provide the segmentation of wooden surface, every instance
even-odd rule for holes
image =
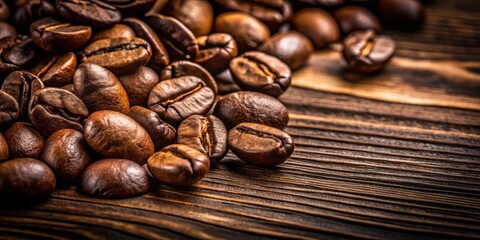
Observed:
[[[292,158],[278,168],[262,169],[246,165],[229,153],[227,160],[211,171],[203,181],[191,188],[177,189],[155,185],[150,193],[142,197],[120,200],[96,199],[77,193],[74,187],[57,191],[45,203],[20,209],[0,211],[0,237],[71,239],[75,238],[98,239],[125,239],[138,238],[153,239],[176,238],[237,239],[289,238],[293,239],[356,238],[383,239],[441,239],[480,238],[480,13],[478,1],[438,1],[428,12],[428,20],[423,30],[412,34],[388,31],[398,42],[398,54],[383,74],[372,77],[360,77],[345,71],[337,51],[327,50],[316,53],[306,66],[296,73],[292,87],[281,99],[290,111],[291,120],[286,131],[295,138],[296,148]]]

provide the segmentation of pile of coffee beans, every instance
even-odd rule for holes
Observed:
[[[423,21],[423,7],[417,0],[380,0],[376,1],[312,0],[133,0],[129,1],[107,0],[0,0],[0,201],[27,202],[45,199],[56,189],[77,184],[80,191],[93,196],[111,198],[133,197],[146,193],[153,181],[175,186],[188,186],[198,182],[231,151],[246,163],[261,167],[272,167],[284,163],[294,151],[294,143],[291,136],[283,130],[289,122],[288,110],[278,99],[291,85],[292,71],[303,66],[315,49],[322,49],[344,38],[343,57],[351,69],[364,73],[379,72],[395,53],[395,41],[379,33],[384,27],[377,16],[387,25],[405,29],[416,29]]]

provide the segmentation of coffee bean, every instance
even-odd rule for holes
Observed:
[[[291,84],[291,69],[284,63],[275,57],[259,52],[248,52],[234,59],[230,63],[230,70],[235,81],[243,90],[249,90],[261,92],[276,97],[280,96]]]
[[[384,67],[394,55],[396,47],[394,40],[387,36],[383,35],[378,35],[372,30],[363,31],[355,32],[347,36],[343,43],[343,56],[348,65],[349,68],[356,71],[364,73],[369,73],[376,72],[384,68]]]
[[[416,0],[382,0],[378,2],[378,9],[381,16],[384,21],[390,26],[396,28],[410,30],[414,30],[421,26],[424,20],[425,16],[424,9],[422,3]]]
[[[103,110],[92,113],[85,122],[84,131],[85,138],[89,146],[98,153],[107,158],[123,158],[131,160],[140,164],[143,164],[147,161],[148,157],[154,153],[154,146],[152,140],[143,127],[131,118],[119,112],[107,110]]]
[[[16,10],[14,14],[14,20],[17,26],[20,31],[28,30],[31,23],[39,19],[47,17],[56,15],[56,10],[53,4],[46,0],[27,0],[29,1],[24,1],[24,3],[17,6]]]
[[[107,29],[101,30],[95,33],[92,37],[91,42],[94,42],[98,40],[105,39],[123,38],[127,38],[130,39],[135,37],[135,33],[132,28],[126,25],[122,24],[115,24],[115,25]]]
[[[157,113],[162,119],[175,126],[181,123],[182,120],[192,115],[196,114],[205,115],[211,108],[215,99],[215,94],[212,89],[208,87],[201,79],[193,76],[186,76],[162,81],[153,88],[149,96],[148,103],[148,108]]]
[[[129,111],[128,115],[143,127],[147,132],[150,136],[153,141],[155,147],[155,151],[160,151],[164,147],[173,143],[174,143],[176,135],[176,130],[172,126],[160,119],[158,114],[146,108],[139,106],[134,106]]]
[[[183,121],[178,128],[177,143],[186,145],[195,149],[207,155],[210,159],[212,165],[218,162],[224,158],[228,151],[227,144],[227,131],[221,120],[212,115],[207,117],[199,115],[192,115]]]
[[[216,33],[208,36],[197,37],[197,41],[199,45],[200,51],[195,61],[203,67],[208,71],[213,74],[217,74],[226,69],[230,60],[237,56],[238,52],[237,46],[235,41],[232,36],[228,34],[220,33]]]
[[[0,39],[1,39],[5,37],[12,37],[17,35],[18,34],[16,30],[13,26],[8,23],[4,22],[0,22]],[[1,16],[1,12],[0,14]]]
[[[216,76],[215,77],[219,90],[220,95],[221,94],[227,94],[233,92],[241,91],[240,87],[235,83],[232,76],[231,72],[227,67],[227,69],[220,73]]]
[[[2,90],[0,90],[0,103],[1,101],[0,108],[0,130],[8,127],[16,121],[19,117],[20,113],[20,109],[17,100],[9,94],[5,92]]]
[[[58,11],[61,16],[72,21],[77,22],[83,24],[101,27],[106,27],[111,26],[121,21],[121,13],[113,6],[104,2],[99,0],[56,0],[56,7]]]
[[[265,41],[269,38],[270,32],[268,28],[261,22],[255,18],[247,14],[239,12],[229,12],[221,14],[217,17],[215,23],[214,32],[221,33],[226,33],[231,35],[235,40],[237,44],[239,52],[242,53],[246,51],[254,50]]]
[[[31,124],[24,122],[15,122],[5,134],[5,138],[9,147],[10,159],[22,157],[27,157],[38,158],[42,151],[44,144],[44,140],[42,136],[37,132]]]
[[[367,9],[362,7],[356,6],[347,6],[335,11],[334,15],[339,24],[341,30],[344,36],[345,36],[352,32],[360,30],[365,30],[372,29],[379,33],[382,29],[381,24],[375,15]]]
[[[6,76],[12,72],[17,70],[27,68],[34,60],[38,53],[38,48],[34,43],[31,38],[22,35],[18,35],[13,37],[7,37],[0,39],[0,79]]]
[[[8,6],[5,2],[4,0],[0,0],[0,21],[5,21],[9,19],[10,15],[10,10]]]
[[[93,112],[101,110],[112,110],[127,113],[129,109],[129,102],[127,94],[122,85],[115,75],[106,69],[98,65],[89,63],[83,63],[78,66],[73,78],[74,90],[75,94],[84,102],[90,112]]]
[[[143,106],[147,106],[147,102],[149,94],[155,85],[159,82],[159,78],[157,74],[151,69],[147,67],[142,66],[137,69],[137,71],[131,74],[123,75],[118,78],[121,82],[127,92],[130,103],[131,106],[138,105]]]
[[[0,131],[0,163],[8,160],[9,158],[9,150],[8,145],[2,133]]]
[[[146,15],[145,20],[148,24],[155,32],[161,40],[164,45],[165,45],[170,61],[174,61],[186,59],[190,60],[194,60],[198,53],[199,49],[194,34],[184,25],[179,21],[174,18],[161,15],[151,13]]]
[[[162,13],[175,18],[181,22],[189,29],[190,29],[195,36],[200,36],[209,34],[211,30],[213,24],[214,16],[213,9],[209,1],[205,0],[184,0],[180,1],[168,1],[164,8],[163,7]]]
[[[5,201],[13,203],[11,204],[16,204],[20,202],[29,202],[42,200],[46,198],[55,190],[56,180],[54,174],[46,164],[39,160],[31,158],[19,158],[7,161],[0,164],[0,201]]]
[[[258,49],[258,50],[273,56],[277,58],[288,65],[292,70],[296,69],[303,65],[309,58],[313,52],[313,48],[312,44],[308,38],[302,34],[297,32],[287,32],[273,35],[270,39],[263,43]]]
[[[231,129],[228,135],[228,144],[233,153],[241,159],[248,163],[263,167],[272,167],[280,164],[286,161],[291,155],[294,149],[294,143],[292,138],[286,133],[275,128],[260,124],[252,123],[242,123]]]
[[[210,162],[208,156],[188,146],[180,144],[173,144],[162,149],[161,151],[154,154],[148,159],[147,164],[149,170],[155,178],[164,183],[177,186],[186,186],[194,184],[198,182],[208,173],[210,166]]]
[[[156,71],[160,72],[169,62],[168,54],[163,44],[160,40],[157,34],[143,21],[139,19],[135,18],[127,18],[122,21],[134,30],[136,35],[141,38],[148,42],[152,50],[152,55],[148,65],[150,67]]]
[[[72,129],[62,129],[52,134],[45,143],[44,149],[41,155],[41,160],[47,164],[51,168],[55,175],[57,180],[57,184],[61,187],[66,187],[74,183],[74,182],[80,175],[83,170],[87,167],[91,160],[86,142],[82,133]]]
[[[71,83],[73,78],[73,75],[77,66],[77,60],[75,55],[73,52],[69,52],[61,55],[52,55],[48,57],[35,66],[31,69],[29,71],[41,79],[45,86],[59,87]]]
[[[241,92],[236,92],[223,96],[216,105],[214,114],[223,121],[228,130],[243,122],[250,122],[263,124],[277,128],[282,129],[286,126],[289,120],[288,112],[284,105],[275,98],[258,92],[240,91]]]
[[[34,42],[42,49],[49,52],[56,52],[58,53],[72,51],[85,45],[91,37],[92,31],[91,27],[82,25],[73,25],[70,23],[51,17],[38,20],[30,25],[30,33]]]
[[[123,17],[132,16],[139,16],[145,14],[148,10],[152,8],[156,1],[157,0],[102,0],[110,4],[116,8],[121,12]]]
[[[327,47],[330,43],[337,42],[340,38],[340,31],[337,24],[335,20],[331,14],[321,9],[309,8],[298,11],[293,20],[292,24],[292,28],[297,31],[307,36],[311,41],[315,47],[315,48],[320,49]]]
[[[105,159],[95,162],[86,168],[81,177],[81,181],[80,185],[83,192],[96,197],[109,198],[124,198],[137,196],[146,193],[150,187],[147,171],[140,165],[132,161],[124,159]]]
[[[44,87],[43,82],[39,78],[32,74],[26,71],[15,71],[8,75],[2,85],[2,90],[7,93],[14,97],[17,101],[19,105],[21,117],[26,118],[28,115],[28,105],[30,101],[32,95],[35,91]]]
[[[126,74],[135,72],[139,67],[145,65],[149,61],[152,54],[151,48],[147,42],[140,38],[135,38],[131,39],[125,38],[117,38],[113,39],[104,39],[94,42],[87,46],[82,54],[81,53],[80,59],[82,63],[90,63],[97,64],[108,69],[115,74]]]
[[[187,76],[194,76],[200,78],[207,86],[213,90],[216,95],[218,92],[218,88],[216,83],[214,79],[207,70],[202,67],[198,64],[192,62],[186,61],[176,61],[167,66],[161,71],[160,76],[160,80],[165,80]]]
[[[48,136],[59,130],[67,128],[79,131],[83,131],[83,121],[89,114],[86,106],[76,95],[66,90],[58,88],[47,87],[36,91],[33,94],[29,106],[29,118],[30,120],[43,136]]]

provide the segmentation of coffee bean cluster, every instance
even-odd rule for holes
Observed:
[[[321,49],[344,38],[343,56],[351,69],[365,73],[380,71],[394,54],[395,44],[391,38],[380,34],[382,26],[375,13],[389,25],[409,29],[417,28],[423,20],[423,6],[415,0],[348,1],[339,0],[181,0],[132,0],[128,1],[108,0],[0,0],[0,199],[15,202],[46,199],[57,187],[62,188],[77,184],[82,192],[96,197],[119,198],[136,196],[148,192],[152,180],[175,186],[193,185],[205,176],[213,165],[218,164],[230,150],[243,161],[259,167],[273,167],[286,161],[294,151],[292,136],[283,131],[289,120],[287,108],[277,99],[290,87],[293,70],[301,68],[315,49]]]

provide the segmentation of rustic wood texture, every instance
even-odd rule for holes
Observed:
[[[382,74],[364,78],[348,72],[335,49],[317,52],[306,66],[295,74],[293,86],[281,99],[289,109],[291,119],[286,131],[295,138],[296,148],[292,158],[275,169],[264,169],[246,165],[231,154],[200,183],[190,188],[177,189],[161,185],[154,186],[151,192],[141,197],[119,200],[94,199],[79,193],[75,187],[57,191],[44,203],[18,209],[0,209],[0,238],[105,239],[166,239],[171,238],[234,239],[342,239],[357,238],[380,239],[480,239],[480,20],[478,1],[439,1],[429,7],[426,26],[416,33],[387,32],[398,41],[398,55]]]

